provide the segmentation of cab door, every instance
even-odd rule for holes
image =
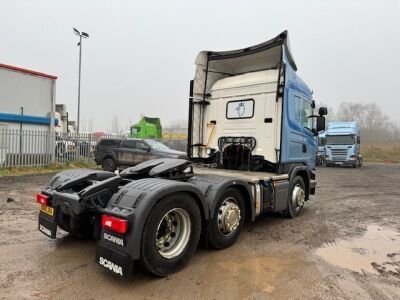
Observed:
[[[134,142],[136,143],[135,144],[133,154],[133,162],[135,165],[150,159],[150,146],[145,143],[144,141],[138,140]]]
[[[288,119],[289,127],[289,161],[294,162],[300,162],[304,160],[304,152],[307,150],[304,139],[304,129],[302,125],[301,119],[302,99],[301,95],[291,92],[293,93],[291,98],[292,102],[289,106],[289,121]]]
[[[124,140],[122,142],[118,152],[118,160],[120,165],[128,166],[133,165],[133,161],[135,148],[135,140]]]
[[[292,90],[290,99],[292,102],[289,106],[289,158],[288,160],[292,162],[306,162],[308,166],[315,164],[316,145],[312,131],[313,119],[311,118],[313,110],[312,107],[312,100],[308,99],[302,94]]]
[[[296,96],[297,104],[297,120],[302,129],[303,140],[301,148],[301,152],[302,160],[307,162],[308,165],[311,166],[315,164],[316,150],[316,142],[312,131],[313,125],[313,118],[310,117],[313,115],[312,100],[308,99],[302,95],[300,96]]]

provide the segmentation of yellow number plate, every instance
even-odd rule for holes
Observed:
[[[42,205],[41,204],[40,210],[45,213],[51,216],[53,216],[54,212],[54,208],[48,206]]]

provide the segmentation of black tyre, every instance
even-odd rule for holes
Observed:
[[[102,168],[104,171],[108,171],[113,172],[116,170],[116,165],[115,161],[111,158],[104,158],[102,162]]]
[[[146,222],[142,236],[140,265],[147,271],[157,276],[166,276],[176,272],[184,267],[196,249],[199,242],[201,231],[201,216],[199,208],[194,199],[185,193],[175,193],[160,200],[152,210]]]
[[[358,160],[354,163],[353,168],[358,168],[359,166],[359,160],[357,159]]]
[[[305,192],[305,184],[303,178],[300,176],[295,176],[291,182],[288,194],[288,206],[286,210],[286,214],[287,216],[292,218],[296,217],[301,214],[304,208],[305,198],[306,193]]]
[[[234,244],[238,237],[245,221],[245,205],[243,197],[237,189],[230,188],[223,193],[219,199],[212,217],[208,223],[208,244],[212,247],[218,249],[224,249]]]

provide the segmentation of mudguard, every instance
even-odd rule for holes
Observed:
[[[310,193],[310,172],[308,168],[306,166],[302,165],[296,165],[291,168],[288,173],[290,180],[290,181],[300,172],[307,174],[307,178],[305,182],[304,181],[306,188],[306,199],[307,201],[309,199],[309,195],[313,193]],[[315,175],[314,178],[315,180]]]
[[[108,214],[128,220],[129,227],[128,232],[124,238],[126,242],[124,245],[118,245],[104,238],[104,234],[109,233],[103,227],[98,247],[103,248],[111,249],[128,256],[133,260],[139,259],[140,255],[140,248],[143,229],[146,221],[151,210],[158,201],[166,195],[178,192],[184,192],[188,193],[199,203],[201,212],[204,219],[208,221],[209,215],[209,211],[203,195],[200,189],[189,183],[157,178],[147,178],[134,181],[124,186],[111,198],[103,212],[104,214]]]

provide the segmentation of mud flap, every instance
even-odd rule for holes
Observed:
[[[315,195],[316,185],[317,187],[317,182],[314,180],[310,180],[310,195]]]
[[[38,230],[48,237],[53,238],[51,239],[56,239],[57,227],[57,225],[54,219],[46,218],[41,211],[39,215],[38,226]]]
[[[133,260],[126,254],[121,253],[99,244],[97,244],[96,249],[96,262],[102,267],[116,275],[120,276],[124,278],[131,278],[133,271]]]

